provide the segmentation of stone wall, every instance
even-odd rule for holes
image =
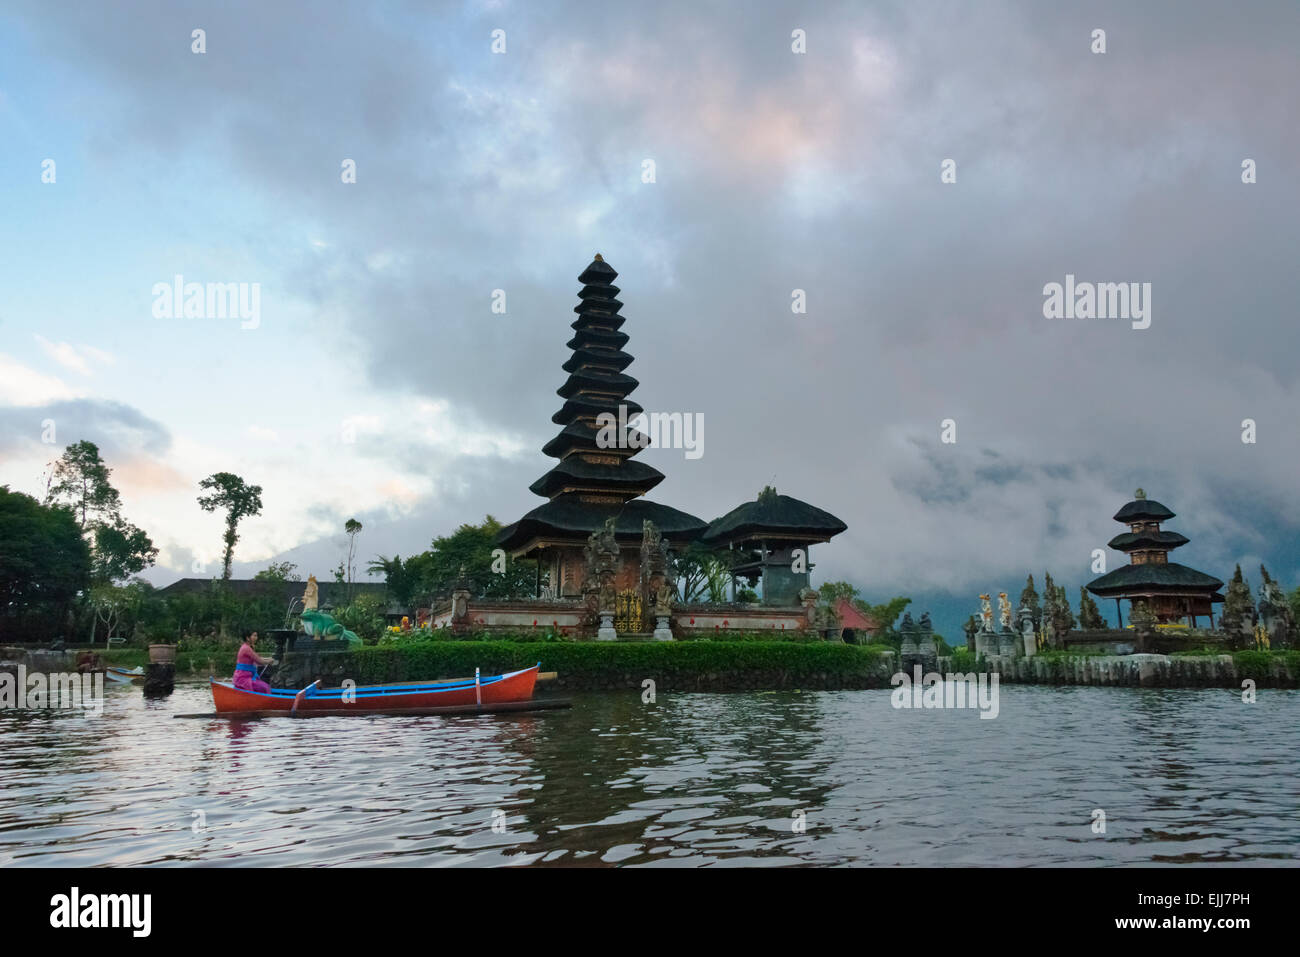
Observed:
[[[1001,682],[1056,685],[1087,685],[1121,687],[1176,687],[1181,688],[1212,687],[1240,689],[1245,675],[1240,674],[1231,655],[1201,655],[1169,656],[1157,654],[1132,654],[1119,656],[1080,656],[1076,657],[1040,656],[1029,658],[990,658],[984,670],[999,673]],[[1267,674],[1250,674],[1259,687],[1300,687],[1300,670],[1275,656],[1269,663]],[[952,670],[952,658],[940,658],[939,671]]]

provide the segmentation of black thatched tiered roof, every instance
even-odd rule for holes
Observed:
[[[755,501],[743,504],[710,524],[702,538],[707,544],[722,544],[765,538],[797,540],[806,543],[823,542],[846,530],[847,525],[830,513],[795,498],[779,494],[770,486],[763,490]]]
[[[1131,592],[1145,592],[1180,594],[1204,592],[1208,595],[1223,587],[1223,582],[1213,577],[1177,563],[1166,562],[1124,565],[1092,581],[1087,587],[1090,592],[1101,597],[1124,597]]]
[[[1130,555],[1130,564],[1117,568],[1095,579],[1086,586],[1096,596],[1120,598],[1162,594],[1197,597],[1213,602],[1221,602],[1223,597],[1216,593],[1225,584],[1216,578],[1180,564],[1167,561],[1168,552],[1188,543],[1189,539],[1179,533],[1161,530],[1160,523],[1174,517],[1175,513],[1161,503],[1147,498],[1142,489],[1138,489],[1133,500],[1121,507],[1114,516],[1115,520],[1128,525],[1130,530],[1114,537],[1108,546]]]
[[[583,287],[579,294],[578,317],[571,325],[576,335],[567,343],[573,354],[561,367],[570,375],[557,392],[566,401],[551,420],[563,428],[541,451],[560,461],[529,488],[537,494],[551,499],[499,533],[498,544],[516,554],[526,553],[538,544],[579,543],[611,517],[616,517],[616,533],[623,538],[641,537],[643,520],[652,520],[662,534],[676,541],[696,539],[707,524],[692,515],[639,498],[665,478],[653,467],[633,460],[646,438],[631,428],[602,429],[597,417],[607,413],[623,424],[644,410],[627,397],[639,383],[624,372],[634,358],[623,349],[630,337],[619,330],[625,321],[613,282],[618,273],[598,255],[579,277]],[[616,443],[604,442],[612,433]]]

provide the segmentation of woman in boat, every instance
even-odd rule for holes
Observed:
[[[243,641],[237,655],[236,668],[233,679],[233,687],[246,691],[268,693],[271,689],[268,683],[258,678],[258,667],[273,663],[275,659],[264,659],[253,650],[259,634],[254,630],[245,630],[243,634]]]

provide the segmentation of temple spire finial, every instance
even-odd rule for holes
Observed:
[[[598,252],[594,255],[594,260],[600,262],[604,262],[603,256]]]

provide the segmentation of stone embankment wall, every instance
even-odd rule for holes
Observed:
[[[1055,685],[1085,685],[1123,687],[1176,687],[1181,688],[1214,687],[1240,689],[1247,678],[1255,681],[1258,687],[1300,687],[1300,670],[1289,656],[1276,655],[1249,659],[1242,666],[1233,655],[1185,655],[1133,654],[1117,656],[990,658],[980,670],[999,673],[1001,682]],[[940,658],[938,671],[954,670],[951,658]]]

